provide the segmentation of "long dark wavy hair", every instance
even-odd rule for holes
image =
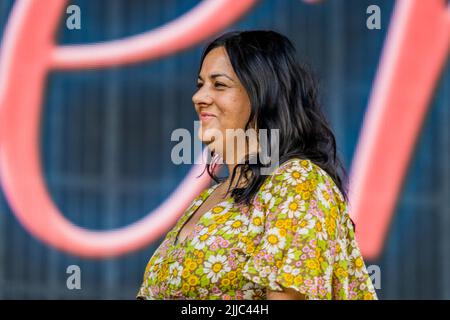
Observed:
[[[308,159],[326,171],[333,180],[347,202],[347,176],[344,168],[336,152],[336,140],[328,122],[322,111],[318,100],[317,83],[308,67],[296,59],[297,53],[291,41],[285,36],[271,30],[251,30],[227,32],[211,42],[204,50],[201,59],[199,71],[207,54],[216,47],[224,47],[227,53],[233,68],[240,81],[246,90],[251,104],[251,114],[245,128],[247,130],[250,124],[256,122],[258,130],[267,129],[268,141],[271,141],[271,129],[279,129],[279,163],[281,164],[292,158]],[[230,184],[231,195],[237,203],[250,203],[264,182],[266,176],[261,174],[261,168],[269,166],[261,162],[258,156],[256,163],[247,157],[243,163],[238,163],[231,174],[231,182],[235,179],[237,172],[239,172],[233,188]],[[207,173],[217,182],[221,182],[226,178],[219,178],[215,173],[215,162],[206,164]],[[237,187],[242,177],[247,177],[247,173],[251,173],[245,187]]]

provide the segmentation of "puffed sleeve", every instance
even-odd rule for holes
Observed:
[[[291,159],[280,166],[264,183],[258,194],[261,204],[264,229],[253,252],[244,265],[243,274],[246,278],[271,290],[282,291],[282,287],[291,288],[305,295],[307,299],[341,299],[362,298],[358,292],[369,293],[364,298],[377,298],[364,265],[358,269],[360,277],[353,284],[355,292],[352,297],[350,285],[355,257],[362,261],[357,246],[349,250],[353,234],[348,231],[350,221],[343,198],[329,175],[319,167],[308,160]]]

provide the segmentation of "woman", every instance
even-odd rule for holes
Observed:
[[[296,52],[291,42],[284,36],[272,31],[245,31],[226,33],[207,46],[201,58],[197,89],[192,99],[201,122],[198,133],[213,155],[217,156],[228,166],[229,178],[221,179],[215,175],[214,165],[207,165],[207,171],[218,183],[202,192],[194,201],[163,241],[148,263],[137,298],[144,299],[378,299],[354,237],[354,226],[347,209],[347,194],[344,181],[345,173],[336,154],[335,138],[319,107],[315,84],[309,72],[296,61]],[[269,142],[278,128],[279,165],[268,176],[262,172],[273,163],[263,163],[258,155],[261,151],[260,141],[248,141],[243,147],[235,143],[235,138],[230,132],[266,128]],[[274,145],[270,145],[268,151],[274,151]]]

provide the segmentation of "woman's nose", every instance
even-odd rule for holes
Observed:
[[[199,88],[197,92],[193,95],[192,100],[195,105],[207,104],[211,104],[213,100],[207,89],[203,86]]]

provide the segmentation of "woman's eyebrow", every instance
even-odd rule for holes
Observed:
[[[234,82],[234,81],[231,77],[226,74],[222,73],[214,73],[210,75],[210,78],[214,78],[213,79],[220,76],[223,76]],[[203,82],[203,77],[202,79],[201,75],[198,75],[198,79],[202,80]]]

